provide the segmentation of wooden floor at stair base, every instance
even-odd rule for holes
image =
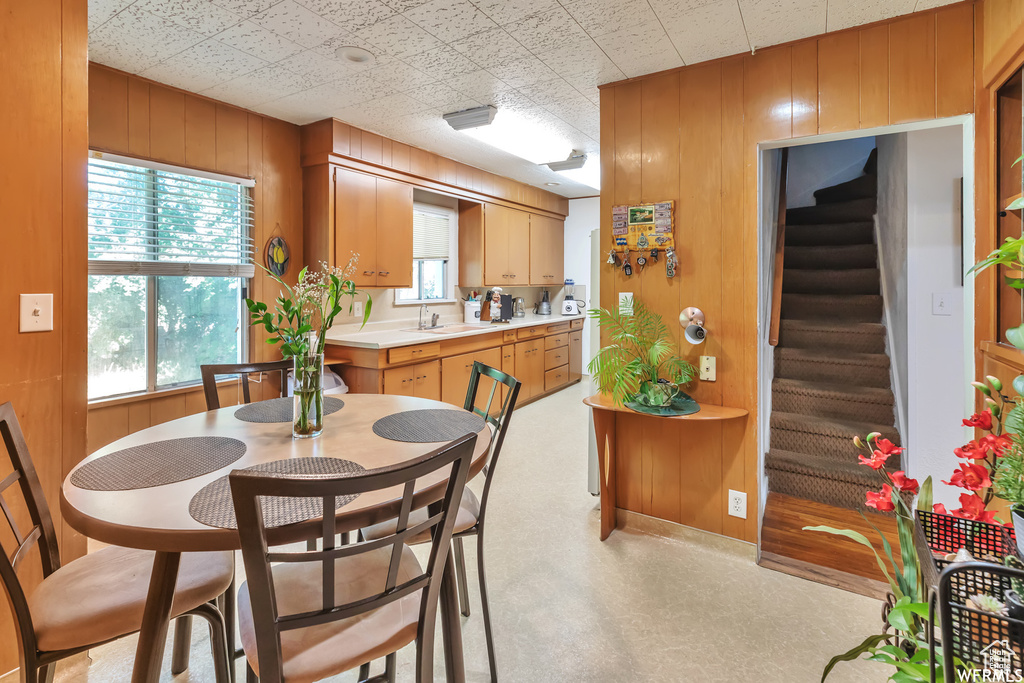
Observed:
[[[769,492],[764,513],[758,564],[762,566],[872,597],[883,597],[889,589],[871,551],[852,540],[822,532],[804,531],[803,527],[821,525],[857,531],[871,540],[881,555],[885,557],[877,534],[857,511]],[[893,552],[899,562],[898,539],[895,518],[877,514],[865,513],[869,521],[885,534],[893,548]]]

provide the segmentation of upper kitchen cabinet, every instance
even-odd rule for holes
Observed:
[[[413,193],[412,185],[340,167],[330,167],[329,197],[317,198],[311,207],[309,193],[316,194],[316,186],[307,184],[307,223],[312,233],[318,223],[329,225],[331,234],[321,236],[321,244],[334,245],[325,250],[333,256],[333,265],[344,268],[353,254],[359,254],[353,279],[357,287],[403,288],[412,286],[413,261],[412,253]],[[329,221],[322,220],[323,211],[331,217]]]
[[[559,286],[564,282],[564,221],[540,215],[530,214],[530,285]]]

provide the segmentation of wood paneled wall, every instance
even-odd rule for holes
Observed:
[[[302,266],[303,243],[300,132],[297,126],[162,85],[96,64],[89,64],[89,146],[93,149],[254,179],[255,237],[258,261],[262,262],[264,246],[273,235],[283,236],[291,248],[292,260],[287,277],[293,280]],[[201,389],[196,388],[133,401],[102,402],[90,408],[88,447],[90,453],[118,438],[147,427],[206,410]],[[280,358],[275,347],[265,344],[266,332],[250,328],[250,347],[254,361]],[[250,295],[257,300],[272,300],[277,294],[273,281],[258,269]],[[256,396],[275,395],[278,388],[267,385],[255,386]],[[226,406],[234,402],[234,393],[227,387],[222,398]]]
[[[666,279],[662,264],[625,279],[620,269],[601,265],[601,301],[617,302],[619,292],[630,292],[662,315],[679,340],[678,313],[684,306],[700,306],[707,316],[708,339],[701,348],[682,343],[682,354],[696,364],[698,354],[717,356],[717,383],[700,382],[691,392],[700,402],[746,408],[751,414],[746,420],[703,426],[624,415],[617,424],[619,506],[748,541],[756,541],[759,462],[757,438],[758,354],[758,143],[974,112],[974,4],[967,3],[737,56],[604,86],[601,93],[602,242],[611,245],[611,206],[676,199],[676,236],[680,265],[676,279]],[[748,518],[743,520],[726,515],[728,488],[748,493]]]
[[[72,559],[84,552],[85,542],[60,520],[59,489],[64,476],[85,454],[86,426],[86,370],[85,229],[87,134],[86,82],[87,66],[87,0],[0,0],[0,204],[3,216],[3,237],[7,257],[0,271],[0,296],[3,319],[0,331],[0,402],[13,402],[58,530],[63,558]],[[53,293],[53,331],[19,334],[19,295],[23,293]],[[0,674],[18,667],[13,620],[3,599],[0,610]],[[22,578],[30,588],[38,578],[38,554],[34,550],[23,566]],[[15,504],[14,512],[22,531],[31,526],[23,506]],[[0,479],[11,471],[5,450],[0,457]],[[6,542],[11,538],[5,522],[0,521],[0,536]],[[16,485],[5,493],[7,500],[20,497]]]

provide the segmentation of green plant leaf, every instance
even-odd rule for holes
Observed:
[[[877,563],[889,584],[892,591],[898,596],[902,597],[902,592],[899,586],[891,575],[882,558],[869,540],[864,535],[854,531],[845,529],[837,529],[826,526],[809,526],[802,529],[808,531],[817,531],[845,537],[855,541],[868,548],[873,552]]]
[[[1024,325],[1007,329],[1005,334],[1008,341],[1014,346],[1019,349],[1024,350]]]
[[[1024,208],[1024,198],[1017,198],[1007,206],[1004,210],[1007,211],[1020,210],[1018,209]]]
[[[868,637],[861,643],[843,654],[837,655],[828,662],[822,674],[821,681],[823,683],[836,665],[841,662],[848,661],[853,661],[866,654],[885,640],[892,636],[888,634],[881,634]]]
[[[932,512],[933,508],[933,484],[931,476],[928,476],[920,486],[916,504],[916,509]]]
[[[1003,427],[1006,432],[1017,435],[1024,434],[1024,410],[1020,405],[1016,405],[1003,417]]]

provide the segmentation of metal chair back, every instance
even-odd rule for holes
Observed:
[[[217,377],[222,376],[239,375],[241,382],[243,401],[246,405],[251,402],[249,383],[249,374],[280,372],[280,392],[282,397],[290,395],[287,382],[288,372],[292,367],[293,363],[289,358],[285,360],[255,363],[206,365],[201,365],[201,374],[207,410],[215,410],[221,408],[219,395],[217,391]]]

